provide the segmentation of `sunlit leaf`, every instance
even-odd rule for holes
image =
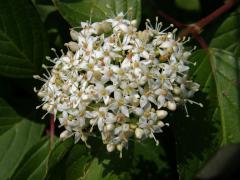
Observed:
[[[30,149],[25,156],[16,172],[15,173],[12,179],[20,179],[18,180],[25,179],[33,180],[37,179],[40,180],[45,178],[47,171],[48,165],[47,167],[48,162],[48,158],[50,153],[50,144],[49,139],[44,138]]]
[[[141,0],[119,0],[115,1],[111,0],[77,0],[73,1],[59,0],[53,0],[54,3],[59,10],[63,17],[73,26],[79,26],[81,21],[89,21],[90,19],[93,21],[99,21],[112,17],[121,12],[126,13],[126,17],[131,20],[136,19],[138,23],[140,23],[141,13]]]
[[[6,179],[10,178],[18,166],[20,162],[25,154],[29,149],[31,147],[39,140],[42,133],[43,125],[32,122],[17,115],[15,111],[4,101],[0,98],[0,107],[1,111],[0,124],[0,129],[4,130],[0,136],[0,168],[1,166],[0,175],[0,179]]]

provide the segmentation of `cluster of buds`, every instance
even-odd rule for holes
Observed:
[[[54,115],[58,119],[60,124],[65,130],[61,133],[60,138],[65,139],[74,135],[75,142],[82,140],[88,147],[87,140],[90,135],[96,135],[100,132],[103,143],[106,144],[107,151],[111,152],[117,149],[122,157],[122,150],[127,147],[129,138],[134,135],[136,139],[141,140],[148,138],[153,138],[157,144],[159,143],[153,134],[161,132],[163,127],[169,124],[164,121],[170,111],[175,111],[179,104],[185,106],[186,102],[195,103],[189,99],[199,88],[198,84],[188,79],[187,74],[191,63],[187,60],[192,51],[186,51],[183,46],[188,40],[175,38],[176,29],[170,32],[166,31],[173,26],[171,25],[167,28],[162,30],[162,24],[157,21],[154,28],[148,19],[146,23],[146,29],[143,31],[137,31],[135,20],[131,21],[125,19],[123,13],[119,13],[115,18],[107,19],[101,22],[89,23],[91,22],[82,22],[79,32],[75,29],[71,29],[70,34],[73,41],[66,43],[67,53],[62,53],[61,58],[56,54],[55,59],[46,58],[54,64],[52,67],[42,66],[49,72],[44,77],[36,76],[34,77],[45,82],[40,89],[36,91],[43,102],[39,107]]]

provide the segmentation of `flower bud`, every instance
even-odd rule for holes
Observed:
[[[174,97],[174,101],[179,102],[181,101],[181,98],[179,97]]]
[[[42,98],[47,94],[41,91],[39,91],[37,95]]]
[[[71,35],[72,40],[77,41],[78,41],[78,39],[79,33],[76,31],[72,29],[70,32],[70,37]]]
[[[173,101],[168,101],[167,104],[167,108],[172,111],[175,111],[176,109],[176,103]]]
[[[131,24],[132,25],[136,27],[137,25],[137,20],[135,19],[130,22]]]
[[[123,130],[124,131],[126,131],[124,132],[129,131],[129,124],[123,124],[123,128],[122,126]]]
[[[108,124],[107,123],[106,128],[107,131],[111,131],[116,127],[112,124]]]
[[[70,132],[66,130],[64,131],[60,134],[60,140],[64,140],[68,138],[72,135],[72,132]]]
[[[76,42],[70,41],[69,43],[65,43],[65,47],[66,45],[72,52],[76,52],[79,48],[78,44]]]
[[[104,23],[100,23],[96,25],[96,30],[98,35],[105,34],[107,34],[111,32],[112,31],[112,27],[111,23],[107,22],[102,22]]]
[[[107,148],[106,146],[108,152],[113,152],[115,149],[115,145],[111,144],[107,144]]]
[[[128,26],[125,24],[120,24],[119,27],[123,32],[127,33],[128,31]]]
[[[144,42],[146,43],[149,42],[152,36],[151,32],[147,30],[143,30],[145,31],[139,31],[138,34],[138,38]]]
[[[123,147],[123,145],[122,144],[118,144],[117,147],[117,148],[118,151],[122,151]]]
[[[135,131],[135,137],[139,139],[142,139],[144,131],[142,129],[138,128],[136,128]]]
[[[158,123],[157,123],[160,128],[164,127],[165,125],[162,121],[158,121]]]
[[[178,87],[174,87],[173,92],[174,94],[179,95],[181,93],[181,89]]]
[[[164,110],[158,110],[156,111],[158,119],[164,119],[168,114],[168,112]]]
[[[49,104],[47,103],[43,105],[42,108],[43,110],[47,110],[49,108]]]
[[[130,128],[132,129],[136,129],[137,127],[137,125],[135,124],[130,124]]]

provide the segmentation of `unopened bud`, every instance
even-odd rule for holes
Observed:
[[[142,139],[143,133],[144,133],[142,129],[138,128],[136,128],[135,131],[135,137],[139,139]]]
[[[76,52],[79,48],[78,44],[76,42],[70,41],[69,43],[65,43],[65,47],[66,45],[71,51]]]
[[[72,134],[72,133],[66,130],[64,131],[60,134],[60,140],[64,140],[71,136]]]
[[[168,114],[168,112],[164,110],[158,110],[156,111],[158,119],[164,119]]]
[[[118,151],[122,151],[123,147],[123,145],[122,144],[118,144],[117,147],[117,148]]]
[[[70,35],[72,39],[72,40],[77,41],[78,41],[78,39],[79,33],[77,31],[73,30],[70,31]]]
[[[129,124],[123,124],[123,131],[125,131],[125,132],[129,130]]]
[[[101,23],[97,25],[96,26],[96,30],[98,35],[105,34],[107,34],[111,32],[112,31],[112,27],[111,23],[107,22],[102,22],[104,23]]]
[[[167,104],[167,108],[172,111],[175,111],[176,109],[176,103],[173,101],[168,101]]]
[[[43,110],[47,110],[49,108],[49,104],[47,103],[43,105],[42,108]]]
[[[37,95],[42,98],[44,97],[46,93],[45,93],[41,91],[39,91]]]
[[[162,121],[158,121],[158,123],[157,123],[160,128],[164,127],[165,125]]]
[[[108,124],[107,123],[106,128],[107,131],[111,131],[116,127],[112,124]]]
[[[127,33],[128,32],[128,28],[127,25],[123,24],[120,24],[119,27],[123,32]]]
[[[139,31],[138,34],[138,38],[144,42],[147,42],[145,43],[149,42],[152,36],[150,31],[146,30],[142,31]]]
[[[179,95],[181,93],[181,89],[178,87],[174,87],[173,89],[173,93],[177,95]]]
[[[135,19],[131,21],[131,25],[135,26],[136,28],[137,24],[137,20]]]
[[[113,152],[115,149],[115,145],[111,144],[107,144],[107,151],[109,152]]]

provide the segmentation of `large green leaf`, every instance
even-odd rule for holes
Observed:
[[[10,178],[16,169],[25,154],[29,149],[31,147],[40,139],[42,133],[43,127],[42,125],[32,122],[17,115],[15,111],[9,107],[9,106],[5,101],[0,98],[0,127],[1,131],[0,140],[0,168],[1,166],[0,175],[0,179],[6,179]]]
[[[191,118],[177,123],[177,131],[176,135],[177,141],[177,145],[178,167],[180,175],[182,179],[192,179],[196,173],[217,150],[221,145],[240,142],[240,99],[239,84],[240,80],[239,73],[240,63],[239,59],[240,51],[239,37],[240,37],[239,10],[227,17],[215,34],[210,44],[209,52],[205,52],[202,50],[194,53],[192,60],[197,62],[196,68],[193,68],[192,75],[195,79],[195,81],[201,83],[201,92],[197,97],[197,101],[202,101],[205,107],[201,110],[193,111]],[[190,112],[194,109],[191,107]]]
[[[185,180],[192,179],[198,171],[204,164],[208,159],[208,158],[212,156],[219,146],[220,142],[221,134],[220,122],[218,118],[219,116],[218,110],[216,109],[217,101],[215,85],[213,79],[211,72],[211,68],[207,54],[203,50],[197,51],[192,55],[191,60],[197,62],[197,64],[192,70],[191,74],[194,78],[196,82],[200,83],[202,92],[197,94],[196,95],[195,100],[200,102],[204,105],[203,109],[198,106],[191,105],[187,105],[187,107],[190,115],[189,119],[185,117],[184,111],[179,112],[173,116],[173,120],[176,125],[175,129],[177,157],[178,171],[181,178]]]
[[[53,0],[54,3],[59,10],[63,17],[73,26],[79,26],[81,21],[89,21],[91,16],[92,21],[100,21],[104,19],[112,17],[117,14],[121,12],[127,13],[126,17],[131,20],[136,19],[139,24],[141,17],[141,0],[119,0],[115,1],[111,0],[74,0],[70,1],[62,0]],[[132,8],[131,10],[129,9]]]
[[[236,143],[240,143],[240,90],[239,81],[240,59],[235,57],[232,53],[223,50],[213,49],[211,52],[211,56],[210,60],[212,61],[212,65],[214,70],[216,87],[217,89],[217,94],[220,112],[221,116],[222,136],[222,144]]]
[[[219,49],[211,49],[209,59],[212,69],[212,74],[214,75],[217,92],[218,102],[218,106],[220,110],[222,131],[223,134],[222,139],[222,144],[235,143],[239,143],[240,141],[240,84],[240,61],[239,57],[240,53],[240,42],[239,44],[240,36],[240,9],[238,9],[228,17],[226,19],[219,28],[215,34],[210,44],[210,47]]]
[[[48,163],[48,159],[50,152],[50,144],[49,139],[43,138],[45,139],[43,139],[32,147],[26,154],[21,163],[19,167],[15,173],[12,179],[16,180],[20,180],[24,179],[29,180],[39,180],[44,179],[47,173]]]
[[[168,147],[172,149],[167,150],[163,148],[164,144],[163,140],[167,141],[172,138],[170,138],[161,134],[164,137],[158,137],[159,141],[160,141],[160,145],[156,146],[156,142],[152,139],[143,141],[144,142],[139,142],[135,141],[134,143],[134,147],[129,147],[135,149],[132,153],[133,159],[133,165],[129,166],[132,170],[132,176],[137,178],[135,179],[153,179],[157,177],[165,179],[174,179],[171,171],[174,171],[174,169],[170,169],[170,159],[173,157],[168,157],[166,156],[176,152],[174,150],[168,143]],[[131,156],[131,153],[126,155]],[[164,133],[168,133],[166,132],[164,131]],[[165,151],[169,151],[169,153],[167,152]]]
[[[71,139],[68,140],[64,142],[61,142],[55,138],[55,142],[51,146],[49,137],[45,138],[44,138],[32,147],[26,154],[17,169],[12,179],[33,179],[31,180],[39,179],[37,180],[46,179],[50,179],[51,176],[54,175],[54,179],[58,179],[55,177],[62,174],[65,170],[60,170],[59,165],[61,165],[62,160],[69,151],[70,150],[73,143]]]
[[[178,159],[178,167],[180,174],[183,179],[192,179],[196,173],[217,150],[222,144],[236,143],[240,142],[240,113],[239,88],[237,84],[238,70],[240,67],[238,59],[234,57],[234,55],[228,51],[216,49],[209,49],[208,53],[202,51],[196,52],[192,58],[199,62],[192,74],[196,81],[201,84],[203,93],[199,93],[196,99],[204,104],[204,109],[199,109],[199,107],[190,107],[189,112],[193,115],[189,118],[179,117],[180,121],[176,122],[177,153]]]
[[[107,160],[99,161],[99,159],[95,158],[90,155],[90,149],[88,149],[83,145],[78,144],[74,145],[72,149],[69,152],[69,147],[66,147],[66,144],[64,145],[59,144],[59,146],[57,151],[57,153],[55,149],[54,158],[52,154],[50,160],[49,158],[49,163],[51,163],[51,159],[56,159],[56,154],[62,155],[63,154],[59,152],[63,152],[64,155],[60,158],[58,163],[55,163],[55,167],[52,167],[52,169],[48,174],[47,178],[45,179],[54,179],[52,180],[63,179],[71,180],[80,179],[112,179],[114,176],[114,180],[117,176],[112,174],[111,172],[107,172],[106,171],[105,165],[110,161]],[[103,174],[107,173],[107,175]],[[63,144],[65,143],[64,141]]]
[[[22,1],[10,0],[8,1],[0,0],[0,74],[5,76],[21,78],[26,77],[30,77],[34,74],[38,73],[40,67],[45,57],[48,47],[48,45],[44,31],[44,29],[40,19],[35,9],[32,5],[28,0],[20,0]]]
[[[21,121],[22,117],[21,117],[7,104],[4,100],[0,98],[0,135],[5,132],[9,129],[11,128],[17,123]]]
[[[224,49],[234,53],[234,55],[239,56],[240,54],[240,9],[228,16],[226,19],[219,28],[215,34],[211,42],[210,46],[216,48]]]

